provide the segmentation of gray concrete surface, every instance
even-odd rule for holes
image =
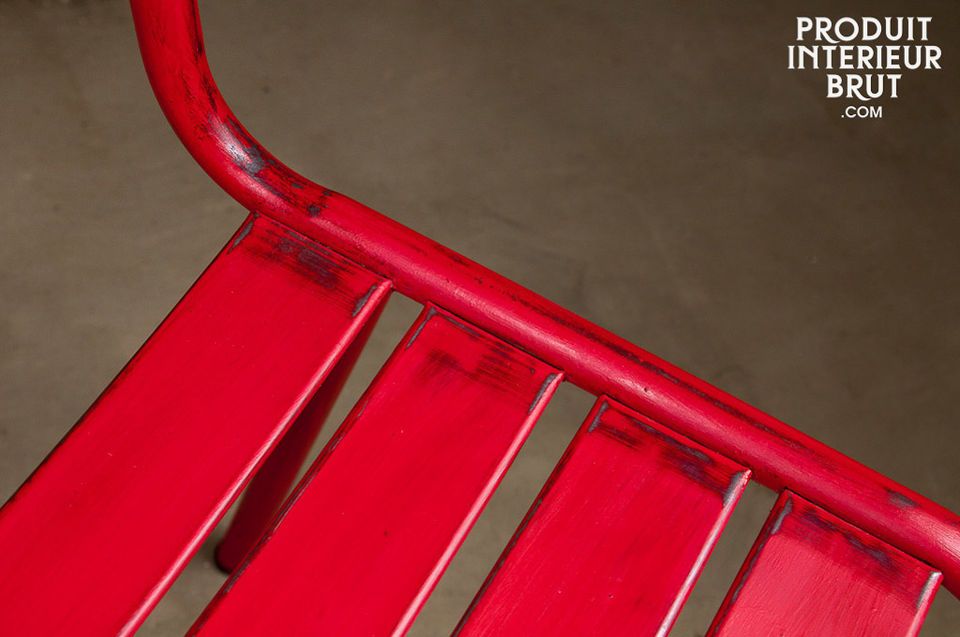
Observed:
[[[251,130],[292,166],[399,219],[744,398],[934,499],[960,511],[957,410],[960,387],[958,192],[959,5],[955,3],[820,3],[829,15],[933,15],[932,37],[944,48],[944,71],[908,74],[882,121],[847,121],[824,95],[823,75],[787,72],[785,54],[800,3],[505,2],[266,2],[213,0],[202,4],[209,50],[222,90]],[[4,0],[0,2],[0,141],[4,170],[0,191],[0,500],[10,495],[131,355],[243,218],[243,211],[197,169],[167,128],[142,74],[126,4],[118,0],[59,2]],[[589,396],[564,388],[415,626],[414,635],[448,634],[589,406]],[[773,499],[770,493],[752,487],[673,633],[701,636]],[[143,635],[181,634],[223,580],[210,564],[208,545],[141,629]],[[341,417],[417,311],[402,299],[390,308],[337,411]],[[960,633],[960,603],[942,591],[923,635],[951,636]]]

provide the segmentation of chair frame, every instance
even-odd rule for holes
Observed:
[[[196,0],[132,0],[138,38],[148,76],[161,107],[177,135],[202,168],[235,199],[253,213],[268,216],[316,240],[391,281],[396,291],[420,303],[433,303],[562,370],[568,381],[594,395],[607,395],[749,468],[758,482],[776,491],[786,488],[942,571],[947,590],[960,594],[960,516],[765,413],[469,259],[359,203],[293,171],[260,145],[233,114],[214,82],[206,56]]]
[[[672,521],[693,540],[681,549],[663,552],[631,574],[672,570],[676,580],[666,613],[646,610],[665,635],[749,477],[782,494],[709,634],[732,635],[730,625],[766,615],[745,598],[764,599],[768,581],[779,585],[780,555],[800,556],[794,566],[806,568],[818,602],[828,607],[853,584],[871,590],[847,616],[914,636],[941,579],[950,592],[960,594],[960,516],[719,389],[395,221],[296,173],[263,148],[231,112],[214,81],[207,61],[196,0],[130,0],[144,66],[160,106],[181,141],[205,171],[251,214],[214,262],[137,355],[0,513],[0,542],[24,551],[5,551],[0,588],[14,600],[0,606],[0,628],[47,634],[84,615],[72,634],[133,633],[244,487],[247,491],[215,558],[232,576],[190,634],[231,625],[249,633],[244,616],[216,610],[226,600],[248,610],[280,580],[295,587],[289,568],[315,558],[298,591],[312,594],[325,567],[363,562],[347,554],[369,550],[403,520],[429,524],[441,512],[454,532],[425,541],[414,523],[391,549],[423,549],[418,566],[432,569],[424,582],[395,596],[404,617],[389,630],[400,635],[410,624],[559,382],[568,380],[599,400],[555,472],[510,545],[523,541],[524,528],[537,528],[564,540],[586,536],[621,567],[618,550],[640,560],[634,524],[647,524],[646,533],[669,533]],[[408,370],[384,385],[430,412],[384,465],[394,468],[389,486],[406,485],[421,495],[419,517],[383,504],[398,502],[375,471],[365,478],[392,521],[350,515],[360,462],[329,466],[405,431],[394,423],[415,408],[362,400],[289,499],[291,484],[387,298],[394,291],[426,307],[384,370]],[[627,500],[590,470],[599,465],[626,484],[647,472],[667,468],[637,491],[662,498],[655,511],[633,496],[631,515],[610,515],[604,499]],[[474,401],[471,451],[489,447],[490,464],[464,462],[446,442],[468,416],[447,407],[471,392]],[[537,507],[572,483],[583,488],[576,501],[599,506],[557,528],[556,515],[537,516]],[[416,360],[447,361],[429,368],[448,381],[475,369],[458,395],[405,393],[405,383],[424,381]],[[526,581],[527,563],[509,561],[509,547],[470,609],[482,608],[484,591],[514,599],[510,582]],[[347,530],[329,559],[304,546],[332,509]],[[426,471],[404,472],[412,457],[472,468],[454,479],[417,481]],[[424,343],[439,323],[459,329],[459,345],[423,352]],[[554,594],[565,563],[546,553],[538,563],[556,566],[535,602]],[[632,461],[646,457],[647,464],[608,464],[610,438],[627,445]],[[495,434],[476,425],[500,420],[511,404],[514,429]],[[465,634],[477,634],[468,622],[499,622],[502,605],[491,601],[493,615],[464,617]],[[400,558],[383,569],[392,574],[418,573]],[[354,542],[354,529],[375,529],[376,542]],[[621,525],[598,540],[592,525],[614,521]],[[89,608],[112,594],[109,617]],[[459,509],[430,489],[449,486]],[[525,361],[523,381],[502,360]],[[251,562],[277,569],[258,579]],[[339,617],[350,624],[365,607]],[[139,570],[126,568],[132,555],[140,558]],[[707,492],[709,507],[695,508]],[[824,579],[837,589],[824,595]]]

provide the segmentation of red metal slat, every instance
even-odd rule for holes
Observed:
[[[871,533],[931,563],[945,573],[946,586],[960,593],[960,516],[623,339],[383,215],[296,173],[263,148],[236,118],[218,90],[207,63],[196,0],[130,0],[145,67],[161,107],[187,149],[216,182],[248,209],[271,215],[391,280],[399,292],[421,302],[432,302],[562,370],[569,381],[596,395],[607,395],[750,468],[754,479],[777,491],[787,488],[823,505]]]
[[[786,490],[779,499],[708,633],[712,637],[803,635],[855,637],[905,637],[917,634],[942,579],[939,572]]]
[[[561,635],[666,635],[750,477],[744,468],[607,399],[600,398],[460,624],[457,634],[506,636]]]
[[[204,635],[400,635],[406,630],[506,470],[560,380],[558,371],[430,306],[423,313],[291,497],[274,528],[231,577],[190,633]]]
[[[132,634],[205,537],[250,475],[390,289],[387,282],[272,221],[257,216],[248,220],[181,301],[82,419],[0,512],[0,635],[98,635]]]
[[[266,531],[289,494],[317,436],[323,426],[370,335],[385,304],[381,304],[371,315],[361,331],[342,356],[340,360],[270,454],[246,488],[228,528],[215,550],[215,561],[222,570],[229,572],[236,568],[246,554]]]

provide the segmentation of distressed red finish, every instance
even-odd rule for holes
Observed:
[[[600,398],[457,629],[458,636],[490,635],[524,637],[534,635],[666,635],[747,483],[749,473],[740,466],[605,398]]]
[[[380,304],[369,318],[359,334],[304,409],[259,469],[244,493],[236,512],[224,537],[217,546],[215,556],[218,566],[226,572],[232,571],[263,534],[287,497],[311,448],[367,340],[385,303]]]
[[[201,635],[403,635],[485,504],[561,379],[551,367],[431,306],[422,315],[318,459],[267,536],[238,569],[190,633]]]
[[[774,634],[915,635],[940,580],[960,591],[960,517],[643,350],[373,211],[295,174],[260,146],[230,112],[209,74],[194,0],[131,0],[138,36],[152,86],[177,135],[211,176],[254,214],[70,434],[0,512],[0,633],[15,635],[132,634],[249,478],[276,447],[218,554],[225,567],[243,562],[192,630],[198,634],[403,634],[518,450],[563,374],[601,399],[461,626],[463,633],[666,633],[747,480],[747,467],[764,485],[793,490],[781,498],[711,630],[717,635]],[[391,286],[428,307],[252,551],[246,551],[271,519],[357,352],[343,355],[376,315]],[[277,442],[313,395],[311,406],[281,445]]]
[[[388,283],[264,217],[250,218],[137,354],[55,450],[0,512],[0,634],[20,637],[64,635],[71,637],[131,634],[215,524],[244,483],[387,293]]]
[[[774,489],[789,488],[943,571],[947,587],[960,591],[960,519],[957,515],[701,380],[419,234],[350,199],[314,183],[286,167],[257,143],[232,114],[216,87],[207,64],[196,5],[193,0],[131,0],[137,32],[148,75],[163,110],[183,143],[212,178],[247,208],[274,217],[391,280],[399,291],[421,302],[432,302],[562,370],[572,382],[595,394],[606,394],[751,469],[756,479]]]
[[[854,637],[910,637],[917,634],[941,580],[939,572],[788,491],[782,494],[721,608],[708,635],[712,637],[811,635]]]

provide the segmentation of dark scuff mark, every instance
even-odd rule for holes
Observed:
[[[501,351],[498,347],[501,343],[495,342],[484,342],[483,354],[471,373],[470,377],[493,388],[499,393],[513,393],[517,391],[517,369],[509,351]],[[479,338],[471,335],[470,338]]]
[[[249,175],[255,178],[259,172],[267,165],[260,151],[256,146],[250,146],[243,149],[247,152],[245,156],[235,156],[235,163]]]
[[[300,276],[329,290],[337,290],[343,282],[343,277],[352,275],[357,269],[342,261],[340,256],[327,250],[323,247],[277,224],[265,227],[265,235],[252,249],[252,255],[283,267]],[[341,291],[344,301],[349,303],[347,309],[353,305],[348,287]],[[364,284],[369,286],[370,280],[365,279]]]
[[[451,315],[447,314],[441,315],[450,323],[474,338],[481,338],[482,336],[474,327]]]
[[[290,180],[289,184],[292,188],[297,189],[304,189],[304,184],[298,181],[294,180]]]
[[[811,508],[804,511],[802,517],[805,522],[828,533],[835,533],[839,534],[843,532],[835,523],[820,516],[816,510]]]
[[[328,258],[316,251],[308,247],[301,247],[297,257],[298,261],[308,267],[312,273],[316,275],[322,284],[331,288],[336,285],[336,277],[333,272],[339,267]]]
[[[640,420],[624,414],[629,420],[633,424],[644,432],[671,447],[676,449],[686,454],[707,465],[712,465],[714,461],[709,455],[682,442],[678,439],[666,434],[658,429]]]
[[[208,101],[210,108],[213,113],[217,113],[218,111],[217,99],[218,91],[212,80],[207,74],[201,77],[201,83]]]
[[[602,417],[609,407],[609,403],[607,401],[603,401],[597,410],[596,414],[587,429],[587,433],[591,433],[596,430],[601,421]]]
[[[747,471],[743,470],[733,474],[727,487],[723,494],[723,498],[722,499],[724,507],[729,506],[738,492],[743,478]]]
[[[463,366],[460,359],[456,356],[442,349],[436,349],[432,348],[428,350],[426,357],[427,365],[422,368],[419,373],[423,379],[436,376],[444,380],[448,379],[451,372],[465,375],[469,373]]]
[[[622,417],[627,419],[631,428],[594,421],[588,428],[588,433],[596,429],[616,440],[632,448],[638,448],[646,444],[655,443],[658,447],[658,452],[663,462],[692,481],[716,493],[722,498],[730,487],[729,480],[725,477],[726,473],[717,467],[717,462],[711,455],[684,442],[678,438],[630,415],[619,412]]]
[[[304,208],[309,218],[314,218],[319,217],[328,206],[327,201],[336,194],[331,190],[324,188],[320,194],[319,200],[309,204]],[[300,185],[300,189],[304,186]]]
[[[235,118],[226,119],[226,125],[233,134],[235,140],[242,148],[242,153],[226,140],[227,150],[236,166],[241,169],[265,189],[281,200],[289,204],[293,201],[289,194],[279,189],[266,178],[271,174],[277,175],[286,181],[290,181],[290,171],[281,168],[279,162],[259,146],[256,141]],[[263,175],[259,174],[268,166],[274,169]]]
[[[298,244],[299,243],[283,238],[277,243],[277,249],[284,254],[290,254],[294,251]]]
[[[310,249],[327,257],[331,257],[334,253],[333,253],[323,245],[315,241],[308,237],[290,229],[286,228],[284,231],[285,235],[299,244],[308,245]]]
[[[887,571],[897,571],[896,565],[888,552],[881,547],[871,546],[863,542],[856,534],[821,516],[817,510],[809,509],[803,512],[802,518],[805,523],[820,529],[826,533],[839,535],[844,538],[849,545],[862,554],[869,557]]]
[[[685,476],[695,483],[710,487],[717,491],[721,490],[721,485],[715,483],[711,484],[703,463],[696,460],[684,454],[674,454],[672,453],[667,455],[672,464]]]
[[[250,176],[256,178],[258,173],[263,169],[266,164],[257,144],[243,129],[241,125],[233,120],[227,120],[226,125],[230,132],[224,131],[221,123],[211,113],[208,117],[208,123],[211,130],[221,132],[219,136],[234,164]],[[229,139],[232,132],[233,139]]]
[[[848,543],[860,552],[872,558],[887,570],[895,570],[896,567],[889,553],[882,548],[867,545],[854,534],[847,532],[844,536]]]
[[[379,286],[379,284],[373,284],[363,296],[359,298],[354,307],[351,317],[354,318],[361,312]]]
[[[540,401],[547,389],[557,377],[558,373],[554,372],[549,374],[544,381],[530,405],[528,409],[528,413],[531,413],[536,407]]]
[[[412,334],[404,348],[405,350],[410,348],[415,341],[419,336],[423,329],[429,321],[437,312],[435,308],[431,306],[428,309],[423,319]]]
[[[771,525],[768,535],[774,535],[779,532],[780,529],[784,520],[791,512],[793,507],[793,503],[792,498],[788,497],[785,501],[781,510]]]
[[[232,243],[228,252],[233,250],[235,248],[249,235],[252,230],[254,224],[254,220],[252,217],[242,228]]]
[[[641,446],[642,442],[640,438],[632,435],[628,432],[618,428],[602,423],[598,426],[600,432],[612,438],[621,442],[629,447],[634,448]]]
[[[264,188],[272,194],[286,203],[292,203],[292,198],[286,193],[266,179],[265,175],[257,174],[251,176]],[[269,165],[269,160],[266,161]],[[282,180],[282,175],[279,176]]]
[[[195,2],[192,13],[190,27],[190,37],[195,61],[199,61],[204,54],[204,45],[200,23],[199,7]]]
[[[891,503],[898,508],[904,509],[907,508],[915,508],[919,506],[917,502],[908,496],[900,492],[890,489],[886,489],[888,497]]]

